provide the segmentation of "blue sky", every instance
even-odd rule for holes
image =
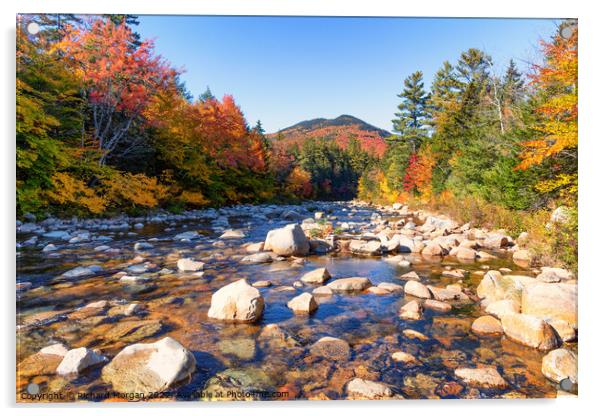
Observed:
[[[218,98],[227,93],[233,95],[252,125],[260,118],[267,132],[273,132],[303,120],[320,117],[332,118],[342,114],[349,114],[389,131],[404,79],[414,70],[423,70],[427,87],[444,60],[456,61],[461,52],[471,47],[481,48],[492,56],[497,66],[496,71],[501,73],[510,58],[514,58],[522,69],[528,69],[528,63],[539,60],[538,45],[540,39],[548,39],[554,32],[559,21],[544,19],[460,19],[289,17],[140,16],[140,25],[135,29],[145,38],[154,38],[157,51],[176,67],[186,69],[182,77],[195,98],[209,86]]]

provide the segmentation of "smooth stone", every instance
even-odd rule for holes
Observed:
[[[494,367],[487,367],[485,368],[457,368],[453,373],[465,383],[471,386],[486,388],[503,389],[508,387],[508,384]]]
[[[242,264],[243,263],[256,264],[269,263],[273,261],[272,256],[270,256],[270,254],[261,252],[263,253],[257,253],[246,256],[241,259]]]
[[[521,309],[523,313],[539,317],[543,319],[559,319],[564,321],[577,328],[577,294],[578,290],[576,284],[564,283],[538,283],[526,286],[522,294]]]
[[[108,360],[107,358],[93,351],[83,347],[75,349],[69,350],[64,356],[56,371],[60,375],[77,374],[88,368],[102,363]]]
[[[425,308],[430,309],[441,312],[448,312],[452,310],[452,305],[446,302],[432,299],[428,299],[424,301],[423,306]]]
[[[309,348],[312,355],[318,356],[336,361],[347,361],[351,354],[351,349],[348,343],[342,339],[326,336],[320,339]]]
[[[422,307],[418,301],[412,300],[401,307],[399,314],[400,318],[404,319],[413,320],[418,320],[422,319]]]
[[[309,242],[302,229],[298,224],[291,224],[282,228],[269,231],[264,242],[264,250],[273,252],[280,256],[306,256],[309,252],[310,246]]]
[[[304,293],[290,300],[287,304],[288,308],[292,309],[296,313],[307,313],[307,314],[311,313],[317,309],[318,305],[315,300],[313,296],[309,293]]]
[[[404,287],[404,292],[408,295],[414,296],[420,298],[427,299],[431,298],[431,293],[427,287],[421,283],[413,280],[409,280]]]
[[[496,336],[500,336],[504,334],[503,328],[501,322],[492,316],[486,315],[478,318],[472,323],[471,327],[472,331],[479,335],[483,335],[490,336],[488,335]]]
[[[355,254],[366,255],[374,256],[382,254],[382,247],[380,241],[370,241],[356,240],[352,240],[349,245],[350,251]]]
[[[578,383],[577,364],[577,356],[572,351],[562,348],[560,349],[556,349],[551,351],[544,356],[542,360],[542,368],[541,370],[545,377],[554,382],[559,383],[563,380],[568,378],[574,383]]]
[[[264,242],[257,242],[259,243],[254,243],[247,245],[245,249],[247,253],[256,253],[260,252],[264,250]]]
[[[41,354],[46,354],[57,355],[63,357],[66,355],[69,350],[67,348],[64,344],[60,343],[56,343],[51,345],[50,345],[41,349],[38,353]]]
[[[327,287],[336,292],[343,292],[362,291],[373,285],[368,278],[362,277],[351,277],[349,278],[340,278],[328,283]]]
[[[509,338],[524,345],[542,350],[548,350],[553,349],[559,346],[561,342],[554,330],[547,322],[537,317],[520,313],[522,314],[509,314],[502,316],[501,321],[505,335]]]
[[[305,274],[301,277],[301,281],[307,283],[311,283],[322,284],[328,280],[329,280],[331,276],[326,267],[322,267],[324,268],[319,268],[311,271]]]
[[[356,377],[349,382],[346,388],[348,395],[352,396],[360,396],[372,400],[386,398],[393,396],[392,390],[385,384],[367,380]]]
[[[243,322],[254,322],[260,318],[263,312],[264,306],[264,302],[263,298],[258,290],[247,283],[245,279],[240,279],[221,288],[212,295],[210,308],[208,312],[208,317],[221,320]]]
[[[143,242],[136,242],[134,246],[134,250],[138,251],[149,250],[154,248],[154,245],[149,243]]]
[[[414,271],[410,271],[410,272],[404,274],[399,277],[404,280],[409,280],[420,281],[421,279],[419,275]]]
[[[334,293],[332,289],[330,287],[326,286],[316,287],[312,292],[312,294],[316,296],[332,296]]]
[[[260,288],[270,287],[272,284],[272,282],[267,280],[262,280],[252,283],[252,285],[253,287]]]
[[[146,344],[136,344],[128,346],[118,353],[109,364],[102,369],[102,380],[110,384],[114,390],[123,393],[141,393],[146,394],[163,391],[182,381],[189,379],[196,369],[196,361],[193,354],[172,338],[166,337],[154,343]]]
[[[397,351],[392,354],[391,357],[395,362],[399,362],[405,365],[405,366],[409,366],[420,365],[421,363],[416,357],[411,354],[401,351]]]
[[[229,229],[231,230],[227,230],[218,238],[223,239],[240,239],[245,237],[245,233],[240,230],[235,230]]]
[[[202,270],[204,266],[204,263],[200,261],[197,261],[191,258],[182,258],[177,261],[177,267],[179,271],[186,272],[196,272]]]
[[[520,313],[520,304],[514,300],[508,299],[504,299],[489,303],[486,307],[485,311],[490,314],[500,319],[505,315],[509,314]]]
[[[394,283],[388,282],[382,282],[377,285],[378,289],[382,289],[392,293],[398,292],[402,292],[403,290],[403,286]]]

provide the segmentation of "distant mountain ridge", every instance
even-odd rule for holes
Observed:
[[[279,138],[284,146],[301,145],[306,139],[313,138],[324,138],[333,140],[343,148],[347,146],[350,139],[355,138],[360,142],[362,149],[376,156],[380,157],[383,155],[386,148],[385,138],[391,135],[388,131],[381,129],[353,116],[344,114],[333,119],[319,118],[302,121],[279,131],[268,135],[270,139],[275,140]]]

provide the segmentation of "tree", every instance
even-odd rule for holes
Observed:
[[[410,145],[411,152],[415,152],[421,143],[428,134],[427,128],[430,123],[430,112],[429,95],[424,91],[423,75],[421,71],[416,71],[404,80],[404,90],[398,95],[402,100],[398,107],[399,112],[395,113],[396,117],[393,121],[393,130],[399,134],[401,140],[407,141]]]
[[[532,78],[532,84],[540,91],[536,111],[538,118],[536,128],[541,137],[521,143],[523,150],[518,168],[525,169],[546,163],[549,172],[537,187],[542,193],[557,193],[571,203],[576,203],[577,186],[578,116],[578,54],[577,49],[578,35],[576,26],[569,37],[565,39],[558,33],[551,42],[541,42],[546,61],[541,65],[534,65],[535,72]]]
[[[154,53],[152,41],[144,41],[137,47],[131,46],[136,39],[130,28],[124,24],[117,25],[109,20],[96,19],[89,29],[68,26],[65,36],[58,45],[58,49],[65,54],[76,75],[83,81],[82,93],[88,104],[91,113],[93,141],[99,152],[98,163],[102,166],[122,142],[128,138],[127,133],[144,111],[148,104],[152,95],[174,82],[175,71],[159,56]]]

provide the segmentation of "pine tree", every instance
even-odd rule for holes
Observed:
[[[209,86],[207,86],[205,92],[204,92],[199,96],[199,100],[203,102],[205,102],[209,100],[214,100],[215,98],[215,97],[212,93]]]
[[[421,71],[416,71],[404,80],[404,90],[398,95],[402,100],[398,107],[399,112],[395,113],[396,119],[392,120],[393,124],[393,130],[399,134],[401,140],[408,142],[412,151],[415,152],[422,142],[428,135],[427,129],[430,123],[430,98],[428,93],[424,90],[423,75]]]

